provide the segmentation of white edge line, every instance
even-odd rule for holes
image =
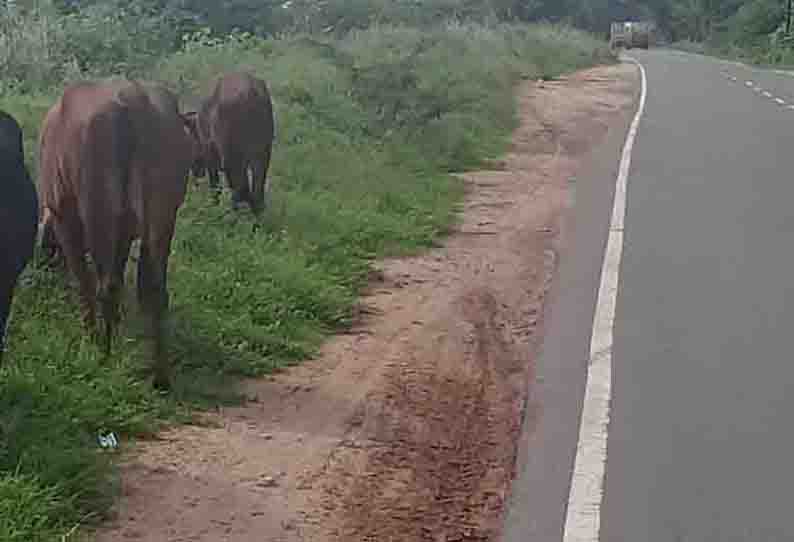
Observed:
[[[591,340],[589,366],[574,469],[566,514],[563,542],[595,542],[599,541],[600,517],[607,452],[607,444],[611,390],[611,374],[613,329],[623,243],[623,229],[626,206],[626,190],[634,143],[645,109],[648,87],[646,71],[640,62],[630,57],[624,57],[639,67],[642,81],[642,88],[639,106],[629,130],[621,158],[608,240],[601,272],[601,278]]]
[[[786,103],[786,101],[784,99],[780,98],[775,98],[775,102],[781,105],[785,105]]]
[[[762,95],[767,98],[772,98],[773,94],[768,91],[764,91],[763,90]]]

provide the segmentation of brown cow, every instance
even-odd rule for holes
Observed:
[[[197,112],[186,114],[192,119],[201,144],[202,156],[193,164],[193,172],[198,177],[202,177],[207,169],[210,177],[210,187],[219,190],[219,172],[223,170],[232,193],[232,204],[235,209],[243,201],[248,203],[254,213],[259,214],[269,202],[271,184],[267,175],[270,163],[274,134],[274,117],[271,97],[265,82],[244,71],[222,75],[216,82],[213,93],[202,102]],[[249,182],[249,168],[251,177]]]
[[[41,199],[45,214],[45,226],[49,222],[70,269],[79,281],[85,321],[94,330],[96,325],[96,300],[100,305],[105,325],[106,352],[110,353],[112,337],[118,318],[118,307],[125,269],[133,239],[141,238],[141,254],[138,264],[138,298],[146,315],[155,346],[155,386],[168,387],[170,370],[164,360],[162,323],[168,305],[167,268],[177,212],[184,200],[189,168],[195,157],[195,148],[181,117],[151,99],[147,88],[137,82],[119,80],[93,83],[87,82],[70,85],[44,118],[40,137]],[[83,256],[87,251],[93,261],[93,273]]]
[[[180,113],[179,100],[176,95],[165,86],[159,83],[146,81],[141,83],[154,107],[163,115],[174,117],[180,117],[186,131],[190,134],[193,146],[193,156],[198,157],[200,150],[195,123],[189,118]],[[39,226],[40,245],[43,253],[50,266],[55,268],[60,267],[63,263],[62,259],[63,255],[53,231],[51,213],[43,207],[40,211],[41,222]]]

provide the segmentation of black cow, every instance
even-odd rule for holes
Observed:
[[[18,278],[33,255],[37,231],[38,217],[38,200],[35,187],[31,180],[24,161],[24,149],[21,129],[15,118],[0,110],[0,362],[4,348],[4,340],[7,321],[14,292]]]

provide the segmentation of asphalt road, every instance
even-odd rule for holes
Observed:
[[[612,361],[612,393],[600,542],[773,542],[794,540],[794,235],[794,77],[693,55],[656,50],[630,52],[647,68],[648,101],[635,146],[629,181],[623,256],[617,303]],[[560,419],[551,423],[568,436],[548,436],[555,444],[536,442],[543,451],[538,458],[528,446],[505,536],[505,542],[561,542],[565,509],[560,496],[570,485],[570,452],[577,444],[566,428],[581,405],[580,391],[584,370],[553,343],[545,351],[541,369],[558,376],[542,393],[554,398],[554,386],[576,391],[558,402]],[[568,307],[563,293],[560,314],[573,314]],[[551,343],[561,331],[550,328]],[[581,310],[590,314],[590,297]]]
[[[701,57],[654,51],[635,55],[647,68],[649,93],[647,107],[636,145],[629,183],[623,262],[614,332],[612,405],[600,541],[607,542],[794,541],[794,469],[794,340],[794,111],[774,101],[787,89],[794,98],[794,78],[770,73],[755,72],[751,80],[745,68]],[[745,84],[749,79],[772,91],[767,97]]]

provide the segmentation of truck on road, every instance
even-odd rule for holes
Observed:
[[[625,21],[627,22],[612,22],[610,32],[610,47],[614,49],[621,47],[628,49],[635,47],[644,49],[648,49],[653,40],[653,23],[647,22]]]

